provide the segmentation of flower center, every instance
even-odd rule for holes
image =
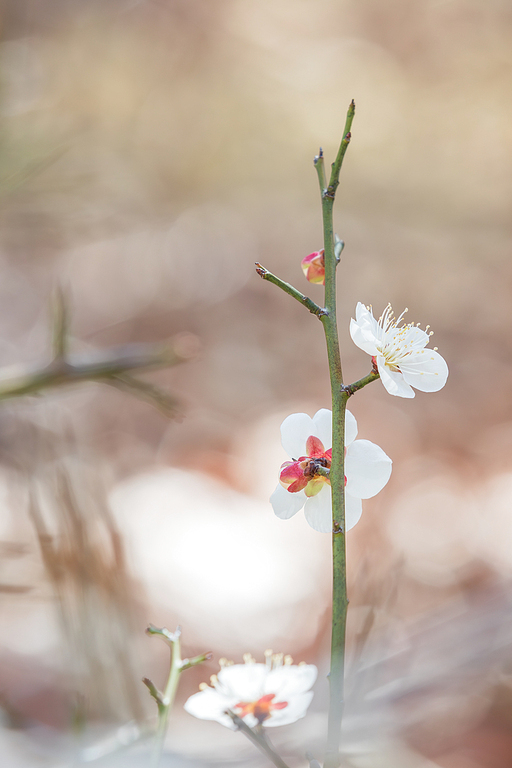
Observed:
[[[278,710],[283,709],[288,705],[288,701],[274,703],[274,699],[277,694],[271,693],[263,696],[258,700],[251,702],[240,702],[234,706],[237,714],[242,718],[249,714],[254,715],[258,722],[260,724],[271,716],[272,710]]]
[[[423,333],[418,334],[416,330],[418,326],[413,323],[406,324],[399,326],[408,309],[406,308],[398,318],[394,317],[392,306],[388,304],[378,322],[381,331],[379,343],[376,344],[377,349],[386,361],[386,365],[392,370],[400,372],[400,363],[414,351],[422,349],[427,342]],[[429,325],[424,332],[428,333]]]
[[[321,441],[316,436],[309,436],[306,442],[307,455],[291,462],[286,462],[281,466],[280,481],[281,485],[291,493],[295,493],[304,490],[307,497],[311,497],[320,492],[326,483],[330,484],[328,473],[323,475],[322,470],[331,470],[332,449],[325,450]]]

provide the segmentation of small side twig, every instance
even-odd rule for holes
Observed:
[[[256,262],[256,272],[263,279],[270,282],[278,287],[286,293],[291,296],[304,306],[313,314],[320,318],[327,313],[326,309],[322,308],[291,285],[282,280],[265,268],[258,262]]]
[[[115,387],[120,390],[128,392],[141,399],[145,400],[159,409],[162,413],[168,417],[175,417],[179,416],[181,411],[179,402],[165,391],[149,382],[143,381],[128,374],[120,374],[110,378],[104,379],[105,383]]]
[[[314,157],[314,165],[316,169],[318,176],[320,191],[322,195],[325,193],[327,186],[325,171],[325,165],[323,151],[321,147],[320,147],[318,155]]]
[[[341,390],[349,396],[351,396],[358,391],[370,383],[380,378],[380,375],[377,369],[374,368],[370,373],[353,383],[349,385],[342,385]]]
[[[355,113],[355,103],[353,99],[349,106],[342,138],[335,161],[332,165],[332,169],[329,184],[324,196],[334,199],[337,188],[339,184],[339,177],[341,168],[345,154],[351,139],[351,128]]]

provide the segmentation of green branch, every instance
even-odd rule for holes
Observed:
[[[314,302],[292,286],[279,278],[262,266],[260,263],[256,262],[256,271],[263,279],[268,281],[280,288],[286,293],[291,296],[308,309],[313,314],[320,318],[326,313],[326,310],[320,307]]]

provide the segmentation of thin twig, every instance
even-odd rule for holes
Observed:
[[[327,186],[325,171],[325,165],[323,151],[321,147],[320,147],[318,155],[314,157],[314,164],[317,171],[320,188],[320,191],[322,195],[325,193]]]
[[[345,392],[348,396],[352,396],[353,394],[361,389],[370,383],[380,378],[380,375],[377,369],[374,368],[370,373],[353,383],[342,387],[342,391]]]
[[[122,391],[128,392],[150,403],[159,409],[166,416],[175,418],[181,414],[181,410],[179,401],[160,388],[149,382],[143,381],[128,374],[120,374],[110,378],[104,379],[104,383],[111,385]]]
[[[348,110],[342,139],[335,162],[332,165],[331,175],[326,194],[334,200],[335,193],[339,183],[339,177],[344,157],[351,139],[351,128],[355,113],[355,102],[352,100]]]
[[[265,268],[258,262],[256,262],[256,271],[263,279],[268,281],[280,288],[286,293],[291,296],[308,309],[313,314],[320,318],[326,313],[326,310],[320,307],[314,302],[292,286],[279,278]]]

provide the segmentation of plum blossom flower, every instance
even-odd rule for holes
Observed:
[[[275,514],[282,519],[289,519],[303,507],[306,519],[310,526],[320,532],[332,532],[332,501],[330,480],[320,472],[330,468],[331,463],[332,427],[332,412],[322,408],[312,418],[303,413],[289,415],[281,425],[282,446],[293,459],[282,464],[279,484],[270,498]],[[346,411],[345,435],[345,525],[347,531],[358,522],[362,513],[362,500],[376,495],[387,483],[391,474],[392,462],[382,449],[368,440],[355,440],[358,431],[356,419],[351,412]]]
[[[220,660],[220,672],[210,678],[211,686],[203,682],[200,686],[200,692],[189,697],[184,706],[187,712],[200,719],[215,720],[228,727],[235,729],[232,718],[227,714],[228,710],[239,716],[251,728],[260,725],[271,727],[289,724],[305,716],[308,707],[313,697],[310,689],[316,680],[317,666],[304,664],[294,665],[291,657],[273,653],[269,649],[265,654],[266,663],[256,663],[254,658],[249,654],[244,655],[244,664],[234,664],[224,659]]]
[[[384,386],[390,394],[406,398],[412,398],[416,395],[412,387],[425,392],[434,392],[439,390],[445,385],[448,374],[448,367],[443,357],[435,349],[426,349],[430,336],[427,327],[425,331],[412,324],[399,325],[407,309],[395,320],[390,303],[378,321],[374,319],[371,309],[358,302],[356,309],[356,320],[351,319],[350,334],[355,344],[364,351],[371,355],[377,368]]]
[[[301,264],[303,271],[308,281],[312,283],[325,285],[325,270],[324,249],[319,250],[321,251],[311,253],[303,259],[302,258]]]

